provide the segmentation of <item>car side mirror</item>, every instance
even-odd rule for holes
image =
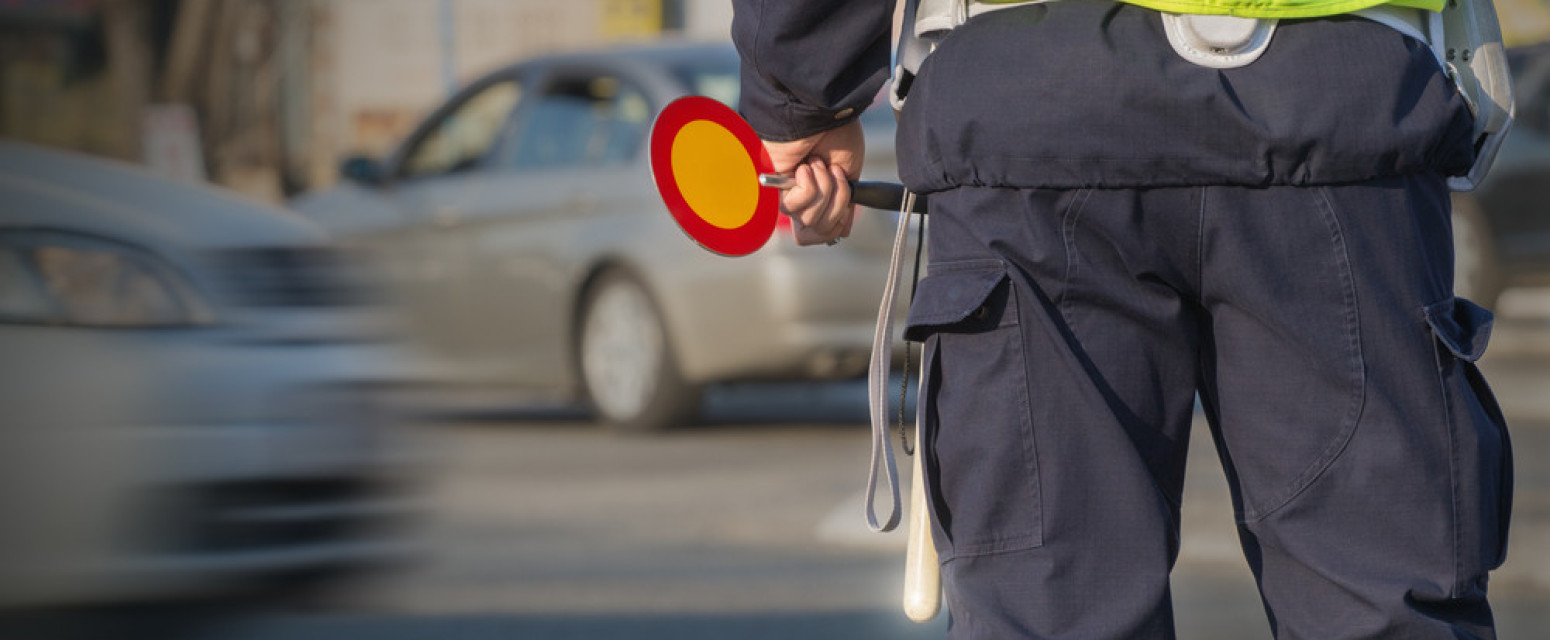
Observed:
[[[339,169],[340,176],[351,181],[370,186],[378,186],[384,182],[385,174],[382,164],[376,160],[365,156],[352,156],[342,162]]]

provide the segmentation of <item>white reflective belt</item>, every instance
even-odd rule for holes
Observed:
[[[920,0],[920,8],[914,30],[917,36],[940,38],[948,31],[962,24],[968,19],[985,13],[1055,0],[1028,0],[1023,2],[989,3],[976,2],[972,0]],[[1386,25],[1429,45],[1441,61],[1444,57],[1441,34],[1442,28],[1441,15],[1437,12],[1384,4],[1380,4],[1350,13]]]
[[[972,0],[920,0],[914,31],[917,36],[938,38],[971,18],[987,13],[1029,5],[1056,1],[1054,0],[1026,0],[1019,2],[1000,2],[994,3],[976,2]]]
[[[871,457],[865,500],[865,508],[868,525],[874,532],[887,532],[897,527],[901,518],[901,498],[896,464],[892,448],[888,440],[887,385],[892,359],[893,328],[893,312],[897,299],[899,278],[904,260],[904,250],[916,197],[913,192],[906,191],[898,215],[898,223],[891,256],[889,269],[875,328],[868,379],[868,392],[872,441]],[[891,509],[886,520],[880,524],[876,513],[875,496],[880,472],[885,472],[891,497]]]

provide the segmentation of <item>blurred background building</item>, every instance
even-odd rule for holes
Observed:
[[[696,40],[725,40],[732,10],[727,0],[147,0],[0,0],[0,137],[74,149],[145,163],[158,172],[178,179],[209,180],[270,202],[335,181],[337,160],[352,154],[382,154],[461,82],[530,55],[672,36]]]

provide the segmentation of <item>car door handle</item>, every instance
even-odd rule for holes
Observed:
[[[435,210],[432,217],[435,224],[441,227],[451,227],[456,225],[460,222],[462,217],[461,213],[457,208],[450,206],[441,206]]]

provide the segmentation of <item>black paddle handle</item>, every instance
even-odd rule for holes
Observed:
[[[851,201],[855,204],[882,210],[899,211],[902,207],[906,191],[903,185],[897,183],[873,181],[859,181],[851,183]],[[911,212],[923,214],[927,213],[926,198],[916,196]]]

